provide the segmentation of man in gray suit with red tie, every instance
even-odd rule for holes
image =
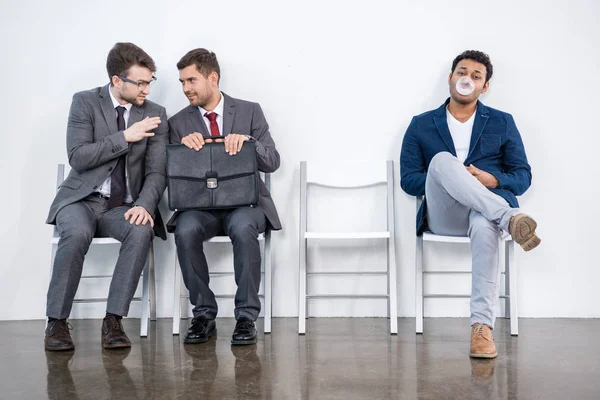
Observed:
[[[45,350],[73,350],[74,346],[66,320],[69,316],[80,279],[85,255],[94,236],[114,238],[122,242],[119,256],[110,286],[105,317],[102,326],[102,342],[104,348],[131,347],[130,342],[122,327],[121,318],[127,314],[145,264],[148,252],[155,234],[166,240],[164,228],[157,206],[166,187],[165,164],[165,148],[168,137],[165,108],[146,100],[156,67],[151,57],[139,47],[131,43],[117,43],[110,51],[107,58],[107,70],[110,81],[108,85],[77,93],[73,97],[67,128],[67,152],[72,170],[60,187],[52,205],[46,222],[56,225],[60,236],[47,297],[47,315],[49,320],[45,340]]]
[[[232,210],[212,211],[187,211],[175,213],[167,225],[168,232],[174,232],[178,255],[185,284],[190,294],[190,300],[194,306],[191,325],[184,339],[184,343],[203,343],[216,333],[217,305],[214,294],[209,287],[209,274],[207,262],[203,250],[203,242],[219,234],[227,234],[231,239],[233,247],[235,279],[238,287],[235,299],[235,315],[237,322],[232,338],[232,345],[256,344],[256,330],[254,322],[258,317],[261,306],[258,294],[261,276],[261,259],[258,235],[267,229],[278,230],[282,228],[275,206],[268,190],[261,180],[258,207],[243,207]],[[280,164],[280,157],[270,133],[265,117],[259,104],[233,98],[219,91],[220,68],[215,54],[205,49],[194,49],[184,55],[177,65],[183,90],[191,104],[169,119],[170,138],[172,143],[181,143],[197,151],[212,140],[209,136],[225,136],[224,142],[225,151],[232,156],[236,155],[246,141],[255,141],[259,171],[270,173],[278,169]]]

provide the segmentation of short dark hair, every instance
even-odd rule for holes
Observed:
[[[458,63],[462,60],[467,59],[472,60],[478,62],[482,64],[486,67],[486,75],[485,82],[487,83],[491,78],[493,74],[493,66],[488,55],[483,52],[475,50],[466,50],[455,58],[452,64],[452,68],[451,72],[453,73]]]
[[[178,70],[181,70],[191,65],[195,65],[198,70],[204,77],[208,77],[209,73],[216,72],[220,81],[220,67],[215,53],[203,48],[198,48],[190,51],[183,56],[177,64]]]
[[[147,68],[154,72],[157,70],[153,60],[144,50],[132,43],[119,42],[115,44],[108,54],[106,66],[109,78],[112,85],[112,76],[124,76],[132,66],[136,65]]]

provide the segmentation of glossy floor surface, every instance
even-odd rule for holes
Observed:
[[[327,399],[600,399],[600,320],[520,319],[520,337],[510,337],[508,320],[498,320],[494,333],[499,355],[495,360],[472,360],[468,358],[469,328],[467,319],[425,319],[425,335],[414,335],[414,319],[399,319],[399,335],[390,337],[386,319],[375,318],[359,319],[309,319],[306,336],[297,336],[297,318],[275,318],[271,335],[259,334],[258,345],[233,348],[229,343],[235,320],[217,319],[218,337],[200,345],[183,345],[181,337],[171,335],[171,319],[162,319],[152,324],[147,338],[139,338],[139,320],[128,319],[123,322],[134,346],[129,350],[102,351],[100,343],[100,320],[74,320],[72,335],[77,349],[73,352],[51,353],[43,351],[44,321],[0,322],[0,399]],[[183,333],[187,322],[182,321]]]

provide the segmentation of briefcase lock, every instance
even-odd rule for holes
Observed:
[[[214,189],[218,187],[218,183],[217,178],[211,178],[207,179],[207,188],[210,189]]]
[[[205,176],[206,180],[206,184],[208,189],[216,189],[218,186],[218,173],[214,171],[208,171]]]

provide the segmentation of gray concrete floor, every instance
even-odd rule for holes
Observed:
[[[467,319],[425,319],[425,335],[414,335],[414,318],[399,319],[399,336],[389,336],[387,320],[379,318],[351,319],[309,319],[306,336],[297,336],[297,318],[275,318],[273,322],[273,333],[265,336],[261,332],[257,346],[231,347],[230,338],[235,320],[217,319],[218,337],[200,345],[183,345],[181,337],[171,335],[171,319],[163,319],[151,324],[148,338],[139,338],[139,319],[125,319],[124,325],[134,345],[130,350],[103,351],[100,344],[100,320],[74,320],[72,334],[76,347],[74,352],[50,353],[43,350],[44,321],[0,322],[0,399],[334,399],[600,399],[600,320],[536,319],[520,319],[520,336],[510,337],[508,320],[497,320],[495,335],[499,355],[496,360],[472,360],[468,358],[469,328]],[[182,320],[182,333],[187,324]]]

